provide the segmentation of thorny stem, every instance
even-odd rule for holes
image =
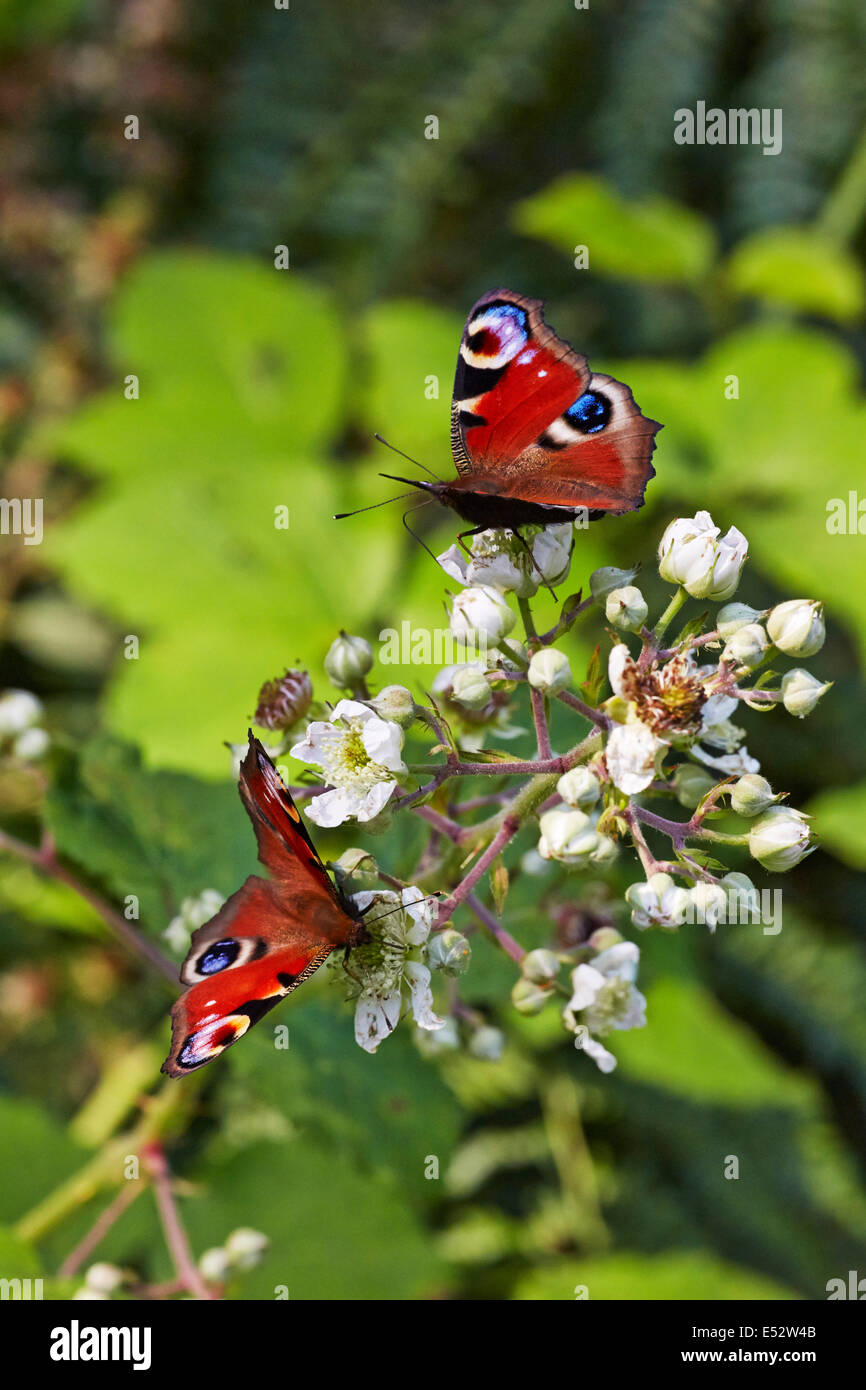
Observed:
[[[162,1226],[178,1277],[184,1288],[200,1300],[210,1301],[214,1296],[197,1268],[174,1197],[169,1169],[161,1146],[157,1143],[152,1143],[143,1154],[145,1165],[150,1175]]]

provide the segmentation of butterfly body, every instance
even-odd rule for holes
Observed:
[[[270,880],[251,874],[214,917],[195,932],[179,976],[186,988],[172,1009],[172,1045],[162,1070],[173,1078],[185,1075],[218,1056],[321,965],[335,949],[353,946],[365,937],[363,925],[334,885],[315,850],[292,799],[258,740],[250,736],[249,748],[240,770],[239,790],[256,832],[260,860],[272,872]]]
[[[542,302],[503,288],[482,296],[471,309],[461,337],[452,399],[451,445],[458,478],[444,483],[411,482],[457,512],[478,530],[601,516],[633,511],[643,504],[645,487],[655,473],[650,461],[660,424],[642,415],[628,386],[609,376],[591,372],[587,360],[544,323]]]

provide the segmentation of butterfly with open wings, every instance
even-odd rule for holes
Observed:
[[[646,485],[655,473],[650,461],[660,424],[642,415],[628,386],[607,375],[592,373],[586,359],[544,324],[541,300],[529,299],[509,289],[496,289],[479,298],[468,316],[460,343],[452,402],[451,445],[458,478],[446,483],[396,478],[432,495],[480,530],[568,520],[586,512],[590,518],[633,511],[643,504]]]
[[[172,1008],[172,1039],[170,1052],[161,1069],[171,1077],[181,1077],[199,1068],[237,1041],[277,1003],[310,976],[334,950],[359,944],[366,936],[362,921],[335,886],[314,847],[291,796],[260,742],[250,733],[249,746],[240,768],[239,791],[256,833],[259,860],[271,873],[270,879],[251,874],[214,917],[195,932],[179,976],[186,989]]]

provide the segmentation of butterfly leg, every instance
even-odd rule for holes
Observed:
[[[466,554],[471,557],[471,549],[465,542],[464,538],[474,536],[488,529],[486,525],[482,524],[458,534],[457,541]]]
[[[514,529],[513,534],[518,542],[526,551],[529,556],[532,566],[538,573],[540,577],[542,585],[547,588],[556,602],[557,595],[539,567],[535,559],[534,554],[531,548],[520,531]]]

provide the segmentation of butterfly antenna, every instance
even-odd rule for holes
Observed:
[[[442,481],[426,465],[413,458],[392,444],[379,434],[375,433],[374,438],[394,452],[403,457],[408,461],[421,468],[431,477],[436,481]]]
[[[388,499],[356,509],[347,513],[335,514],[333,519],[345,519],[359,514],[391,503],[395,501],[402,500],[414,495],[413,493],[404,493],[392,498]]]
[[[425,501],[420,503],[404,512],[402,519],[403,526],[416,542],[421,545],[432,559],[438,564],[437,558],[423,540],[409,525],[406,519],[408,515],[424,506],[429,505],[429,499],[425,499]]]

